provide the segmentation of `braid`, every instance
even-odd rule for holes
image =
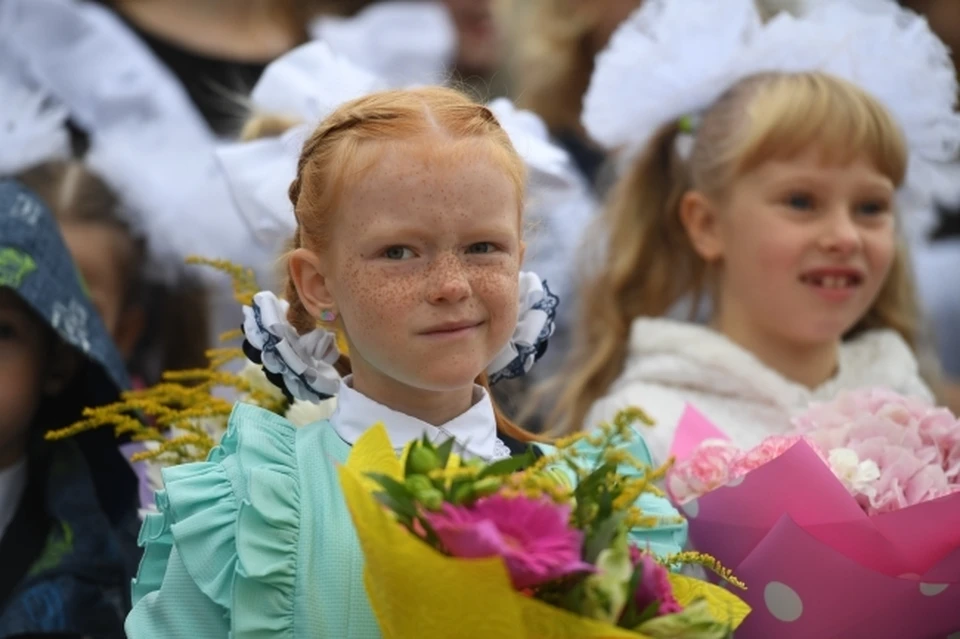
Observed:
[[[288,190],[288,196],[294,210],[297,226],[290,248],[291,251],[303,247],[302,239],[303,229],[300,219],[299,203],[304,181],[304,176],[315,155],[323,144],[328,144],[333,136],[348,130],[368,120],[386,120],[395,118],[395,114],[377,114],[365,115],[361,112],[356,110],[346,113],[343,117],[315,130],[305,143],[299,158],[296,175]],[[292,277],[288,274],[285,292],[285,297],[289,304],[287,319],[299,334],[304,334],[316,328],[317,322],[302,303]]]

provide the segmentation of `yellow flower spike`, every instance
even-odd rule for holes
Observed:
[[[619,432],[623,432],[632,431],[633,424],[640,423],[649,426],[655,426],[655,421],[647,413],[638,407],[633,406],[622,410],[615,416],[613,421]]]
[[[728,568],[722,565],[719,560],[712,556],[707,554],[694,551],[688,551],[666,556],[659,562],[666,566],[674,566],[683,564],[688,565],[699,565],[710,570],[732,585],[746,591],[746,585],[733,575],[733,572]]]
[[[244,336],[242,329],[232,329],[234,330],[225,331],[219,335],[219,341],[224,343],[231,342],[238,340],[241,340]],[[242,350],[240,356],[243,357]]]
[[[556,449],[561,450],[569,448],[581,440],[587,435],[583,432],[579,432],[562,437],[553,442],[553,445]]]
[[[597,448],[603,448],[606,439],[603,434],[591,434],[593,435],[588,435],[584,438],[588,443],[590,445]]]
[[[187,257],[186,263],[193,265],[203,265],[211,267],[224,273],[231,277],[235,301],[246,306],[252,304],[252,298],[260,290],[252,269],[242,267],[225,260],[203,258],[198,256]]]

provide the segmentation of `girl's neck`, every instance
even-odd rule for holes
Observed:
[[[421,389],[406,385],[381,373],[360,367],[355,367],[352,376],[352,387],[367,397],[393,410],[415,418],[434,426],[441,426],[468,411],[474,403],[474,385],[449,391],[434,391]]]
[[[268,62],[296,46],[305,38],[301,26],[296,26],[292,15],[285,15],[279,1],[249,0],[115,0],[116,9],[138,27],[150,34],[198,54],[225,58],[241,62]]]
[[[803,344],[789,341],[771,334],[746,318],[737,317],[736,313],[731,311],[725,312],[721,311],[714,317],[713,327],[733,342],[751,353],[767,366],[777,372],[785,378],[809,388],[813,389],[828,381],[836,374],[838,366],[839,341],[821,344]]]

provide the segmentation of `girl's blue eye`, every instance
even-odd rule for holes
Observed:
[[[481,254],[491,253],[496,250],[496,246],[489,242],[480,242],[471,245],[468,249],[468,253]]]
[[[890,205],[886,201],[877,200],[875,201],[866,201],[858,205],[858,211],[856,212],[869,216],[873,216],[885,213],[890,210]]]
[[[809,210],[813,208],[813,199],[810,195],[802,193],[793,193],[788,196],[786,200],[787,205],[796,210]]]
[[[409,259],[414,256],[413,251],[409,248],[401,246],[392,246],[383,251],[383,256],[390,260],[402,260]]]

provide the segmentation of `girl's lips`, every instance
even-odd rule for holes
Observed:
[[[436,338],[457,337],[465,335],[478,328],[484,322],[470,321],[460,321],[458,322],[452,322],[435,326],[421,333],[423,336]]]
[[[853,289],[861,285],[864,279],[863,273],[854,269],[846,269],[835,268],[831,269],[819,269],[808,271],[800,276],[800,280],[805,284],[818,288],[833,290]]]
[[[820,298],[830,302],[844,302],[852,297],[863,282],[863,277],[859,272],[850,270],[822,270],[808,272],[800,277],[800,282],[811,288]]]

